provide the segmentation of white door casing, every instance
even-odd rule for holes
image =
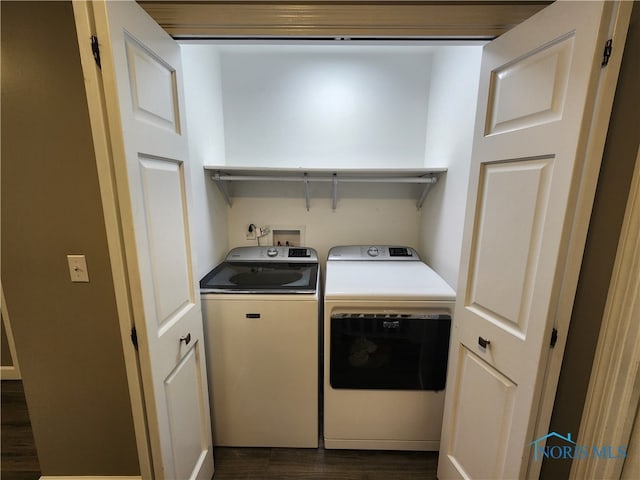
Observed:
[[[9,319],[8,311],[2,287],[0,283],[0,315],[6,337],[7,345],[9,350],[11,361],[11,365],[0,365],[0,380],[20,380],[21,376],[17,356],[11,325]]]
[[[621,231],[597,348],[577,441],[579,445],[607,445],[627,447],[626,459],[615,461],[609,458],[593,456],[572,464],[570,479],[575,480],[586,478],[608,478],[635,479],[640,478],[640,323],[640,234],[640,148],[638,150]]]
[[[528,466],[549,351],[552,328],[558,320],[559,300],[572,302],[578,277],[565,277],[566,259],[571,257],[579,263],[583,249],[569,251],[569,243],[583,246],[587,228],[573,232],[577,196],[590,191],[592,203],[597,175],[583,175],[588,138],[598,83],[605,37],[609,27],[610,6],[600,2],[557,2],[484,47],[458,291],[451,341],[445,407],[438,472],[438,478],[521,478],[535,474],[540,465]],[[582,242],[574,240],[576,235],[582,235]],[[565,348],[562,341],[556,348]]]
[[[102,77],[111,148],[124,255],[129,286],[129,299],[138,336],[140,376],[143,386],[148,435],[155,479],[210,479],[214,472],[201,310],[189,221],[190,181],[179,46],[134,2],[110,2],[92,2],[100,51]]]

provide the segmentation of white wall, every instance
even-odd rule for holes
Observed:
[[[195,236],[196,254],[196,262],[199,278],[203,276],[224,258],[228,250],[227,237],[227,206],[218,189],[203,168],[204,164],[224,164],[224,133],[222,121],[222,99],[220,85],[220,70],[218,53],[205,45],[181,45],[184,79],[185,106],[191,170],[192,194],[193,194],[192,231]]]
[[[405,187],[376,185],[372,186],[339,184],[337,209],[333,211],[329,184],[311,184],[311,210],[306,210],[301,184],[273,184],[262,186],[247,183],[234,185],[241,195],[235,197],[233,207],[229,210],[228,223],[229,247],[256,245],[256,240],[246,241],[245,232],[248,224],[253,223],[259,226],[305,226],[305,243],[318,251],[320,261],[324,263],[329,247],[342,244],[366,244],[370,243],[407,245],[418,248],[420,213],[416,208],[414,191]]]
[[[199,275],[203,275],[221,260],[231,247],[257,244],[244,238],[248,223],[265,226],[305,226],[305,243],[317,249],[323,261],[330,246],[341,244],[377,243],[411,245],[454,289],[457,282],[481,52],[481,47],[376,47],[377,54],[368,47],[357,54],[349,47],[338,57],[330,57],[326,45],[312,56],[321,63],[309,62],[310,56],[291,46],[265,46],[224,46],[183,44],[186,97],[193,172]],[[212,180],[202,171],[201,164],[260,167],[355,168],[395,168],[448,167],[449,171],[431,190],[421,212],[414,206],[420,188],[415,186],[339,184],[338,209],[332,209],[329,184],[312,184],[311,211],[306,211],[302,184],[252,183],[233,182],[234,205],[228,209]],[[331,82],[339,74],[345,82],[342,86]]]
[[[275,167],[357,168],[368,167],[397,167],[418,168],[423,166],[429,84],[431,47],[346,46],[342,45],[245,45],[220,47],[227,165]]]
[[[433,55],[426,147],[426,164],[440,164],[449,170],[430,191],[424,204],[420,227],[419,252],[422,258],[456,290],[467,194],[470,163],[482,48],[478,46],[468,47],[442,47]]]

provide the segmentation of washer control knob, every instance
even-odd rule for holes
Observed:
[[[270,257],[274,257],[278,255],[278,251],[277,248],[273,247],[271,247],[267,249],[267,255]]]
[[[378,256],[379,252],[378,248],[376,247],[370,247],[367,251],[368,255],[372,257],[374,257]]]

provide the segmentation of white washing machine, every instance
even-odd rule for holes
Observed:
[[[319,271],[316,250],[300,247],[240,247],[230,251],[225,261],[204,277],[200,282],[203,311],[210,396],[213,441],[216,446],[275,447],[317,447],[319,439],[318,393],[319,389]]]
[[[451,319],[455,301],[455,291],[419,258],[416,251],[408,247],[370,246],[341,246],[330,249],[327,261],[324,304],[324,448],[399,450],[439,450]]]

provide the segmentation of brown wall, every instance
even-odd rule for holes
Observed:
[[[634,7],[613,108],[588,236],[579,281],[555,403],[549,430],[565,435],[570,432],[573,438],[577,438],[609,286],[625,209],[640,139],[640,96],[637,89],[640,84],[640,3]],[[571,466],[571,460],[552,459],[544,461],[540,479],[567,479]]]
[[[15,2],[1,1],[1,46],[2,52],[1,107],[2,282],[9,311],[39,458],[43,475],[140,475],[110,267],[86,100],[71,2]],[[87,255],[90,283],[70,283],[66,255],[79,253]]]

